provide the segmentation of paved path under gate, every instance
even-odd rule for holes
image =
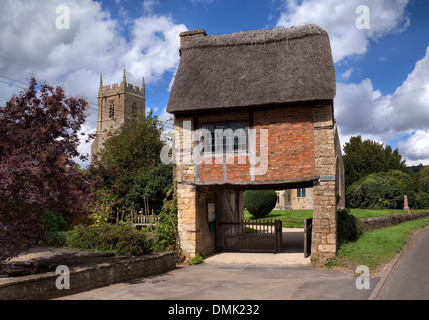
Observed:
[[[205,262],[208,263],[233,264],[254,264],[277,265],[311,265],[310,257],[304,259],[304,236],[303,229],[295,228],[282,228],[283,248],[282,252],[277,254],[269,253],[245,253],[227,252],[217,253],[206,257]]]

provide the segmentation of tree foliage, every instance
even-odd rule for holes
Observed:
[[[162,131],[157,117],[150,114],[147,116],[137,115],[110,134],[108,140],[104,142],[103,147],[99,154],[99,160],[91,165],[89,170],[92,181],[96,181],[94,188],[96,199],[92,210],[98,213],[96,216],[107,221],[110,215],[123,210],[127,212],[132,209],[137,210],[143,209],[147,200],[150,208],[156,213],[160,211],[167,192],[173,184],[172,171],[172,165],[161,164],[160,157],[161,150],[164,145],[161,135]]]
[[[10,258],[31,247],[38,240],[44,237],[43,218],[47,210],[51,210],[68,221],[85,211],[84,204],[89,194],[88,185],[74,161],[79,156],[83,161],[86,156],[80,156],[77,148],[80,143],[80,137],[85,134],[79,132],[85,120],[84,112],[87,105],[86,100],[66,97],[62,87],[53,87],[47,84],[39,84],[32,78],[28,89],[13,97],[0,110],[0,229],[0,261]]]
[[[426,166],[416,173],[416,180],[417,188],[422,191],[428,193],[429,193],[429,166]]]
[[[389,146],[384,147],[383,144],[369,140],[362,141],[362,136],[354,136],[356,137],[351,137],[349,142],[344,145],[344,154],[343,158],[345,171],[345,185],[346,189],[355,182],[370,174],[381,172],[386,172],[393,169],[404,171],[406,167],[405,162],[397,149],[394,150]]]
[[[170,189],[164,201],[159,217],[160,218],[159,223],[157,227],[157,237],[153,244],[153,251],[173,251],[180,252],[180,247],[178,235],[178,221],[177,214],[178,210],[177,201],[177,196],[173,189]]]
[[[390,170],[387,172],[378,172],[367,176],[349,186],[346,191],[346,197],[349,207],[354,208],[381,209],[402,209],[404,205],[404,195],[407,195],[409,206],[413,207],[415,203],[415,188],[413,180],[409,175],[398,170]]]

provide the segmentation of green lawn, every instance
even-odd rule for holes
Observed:
[[[313,210],[309,210],[273,210],[271,213],[261,220],[282,220],[283,227],[292,228],[304,228],[304,219],[312,218],[313,214]],[[406,213],[407,211],[395,209],[383,209],[379,210],[363,209],[351,209],[351,214],[360,219],[364,219],[374,217],[391,215],[392,214],[397,214]],[[246,209],[244,213],[245,218],[251,220],[255,219]],[[416,212],[421,211],[428,211],[426,210],[412,210]]]
[[[312,218],[313,214],[313,210],[274,210],[268,215],[264,218],[259,220],[282,220],[282,226],[286,228],[304,228],[304,219]],[[251,220],[255,219],[246,209],[244,213],[245,218]]]

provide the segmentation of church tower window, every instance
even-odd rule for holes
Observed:
[[[114,101],[110,101],[109,112],[109,118],[114,118],[115,114],[115,105]]]

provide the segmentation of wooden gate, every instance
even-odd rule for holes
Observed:
[[[246,220],[242,221],[216,221],[216,246],[218,251],[258,252],[263,252],[280,253],[282,250],[282,223],[280,220],[270,221],[259,221]]]
[[[311,244],[312,238],[311,240],[312,230],[312,220],[314,219],[305,219],[304,222],[304,257],[306,258],[311,255]]]

